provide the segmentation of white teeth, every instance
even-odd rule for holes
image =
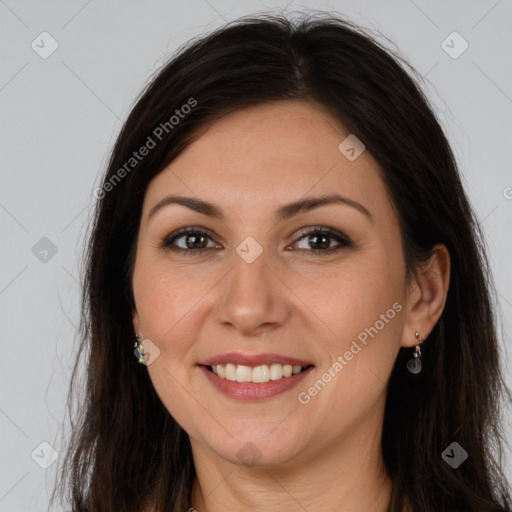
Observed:
[[[283,376],[283,366],[280,364],[272,364],[270,367],[270,376],[271,380],[277,380],[282,378]]]
[[[225,378],[228,380],[232,381],[236,381],[236,366],[230,363],[225,366]],[[217,369],[219,366],[223,366],[221,365],[217,365]]]
[[[252,379],[252,371],[251,367],[242,365],[238,365],[236,369],[236,378],[237,382],[250,382]]]
[[[256,382],[261,383],[268,382],[270,379],[270,371],[268,366],[266,365],[260,365],[262,366],[254,367],[252,370],[252,382]]]
[[[289,364],[283,365],[279,364],[263,365],[253,367],[242,365],[236,365],[229,363],[225,365],[220,364],[211,366],[212,371],[220,377],[231,381],[244,382],[265,383],[274,380],[278,380],[282,378],[287,378],[299,373],[303,370],[303,366],[294,366]]]
[[[284,365],[283,368],[283,373],[284,377],[290,377],[292,374],[292,365]]]

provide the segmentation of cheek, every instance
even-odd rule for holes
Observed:
[[[330,359],[324,370],[331,368],[331,372],[344,377],[335,380],[346,389],[353,388],[354,393],[349,396],[358,396],[367,385],[371,388],[373,394],[378,391],[373,385],[379,387],[387,378],[392,369],[399,348],[403,323],[401,312],[403,308],[403,285],[402,268],[398,259],[392,261],[383,256],[383,251],[379,250],[349,267],[331,275],[329,279],[323,280],[320,293],[311,294],[311,298],[320,317],[329,327],[332,335],[325,336],[325,347]],[[341,356],[343,369],[335,371],[331,367]],[[373,374],[376,378],[368,379]],[[348,399],[346,394],[343,401]]]
[[[180,350],[179,341],[183,336],[183,329],[187,322],[187,317],[203,293],[202,288],[197,286],[198,282],[185,272],[181,272],[175,268],[171,269],[160,263],[155,263],[142,257],[139,261],[140,265],[135,271],[133,285],[137,310],[141,323],[141,327],[144,337],[148,338],[157,343],[162,350],[168,350],[172,341],[172,350]]]
[[[186,273],[167,268],[160,263],[156,263],[140,258],[140,268],[135,270],[133,286],[138,313],[144,338],[151,340],[159,349],[159,355],[148,367],[148,372],[154,388],[168,411],[172,412],[174,418],[186,431],[194,428],[190,418],[202,413],[194,409],[196,402],[190,400],[190,395],[182,390],[187,389],[193,367],[187,364],[189,351],[198,335],[195,331],[197,323],[193,321],[194,306],[205,292],[198,288],[199,281],[195,282]]]
[[[376,253],[375,257],[361,258],[349,265],[327,275],[317,282],[316,292],[309,294],[311,301],[323,318],[336,327],[335,332],[341,332],[345,335],[357,335],[357,331],[374,324],[395,302],[402,300],[403,281],[401,277],[401,270],[399,265],[387,260]]]
[[[165,257],[152,255],[149,250],[142,249],[134,274],[133,285],[137,310],[143,335],[155,343],[160,351],[160,363],[164,363],[166,368],[172,368],[172,372],[186,377],[185,372],[191,371],[197,362],[196,348],[199,340],[205,337],[204,328],[207,317],[215,302],[214,296],[219,293],[219,289],[222,285],[222,277],[227,271],[223,268],[213,269],[212,264],[206,263],[202,264],[190,262],[180,263],[175,261],[169,262]],[[156,371],[158,365],[150,366],[150,371]]]
[[[388,378],[392,370],[398,350],[402,326],[400,285],[394,275],[384,272],[383,267],[374,266],[353,268],[348,273],[339,272],[338,276],[324,282],[321,295],[317,293],[310,297],[316,302],[315,309],[323,322],[329,326],[329,332],[316,341],[318,350],[321,344],[326,353],[322,366],[312,387],[303,389],[302,399],[311,401],[316,410],[325,412],[326,429],[335,431],[349,429],[366,416],[381,402]]]

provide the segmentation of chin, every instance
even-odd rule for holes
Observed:
[[[302,452],[307,442],[303,434],[296,438],[287,431],[267,434],[273,429],[243,430],[237,434],[231,430],[233,437],[226,441],[226,444],[220,445],[217,443],[210,445],[210,449],[226,460],[234,464],[255,467],[272,467],[285,465],[292,462],[298,454]]]

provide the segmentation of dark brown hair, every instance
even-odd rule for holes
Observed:
[[[382,439],[383,459],[394,485],[389,511],[400,512],[407,502],[415,512],[511,512],[510,490],[501,468],[503,439],[499,400],[507,391],[503,378],[497,341],[496,296],[480,227],[462,186],[455,159],[431,105],[421,90],[417,72],[369,32],[334,14],[311,12],[298,18],[269,14],[242,18],[185,45],[153,78],[132,109],[115,144],[103,182],[86,251],[79,350],[67,402],[72,416],[72,434],[59,482],[59,493],[70,501],[75,512],[140,511],[152,500],[158,511],[187,511],[195,473],[188,436],[164,407],[150,381],[146,367],[138,364],[133,352],[133,340],[131,279],[143,200],[149,182],[191,143],[199,128],[235,110],[265,102],[293,99],[315,102],[324,107],[363,142],[376,161],[399,218],[408,276],[425,261],[435,243],[445,243],[451,255],[451,282],[443,314],[423,346],[423,372],[414,376],[405,369],[411,350],[401,349],[389,382]],[[469,458],[454,470],[440,456],[454,440],[469,452]],[[144,157],[134,163],[132,154],[148,142],[148,136],[156,143]],[[84,365],[83,386],[79,377],[80,361]],[[184,114],[171,121],[177,110]]]

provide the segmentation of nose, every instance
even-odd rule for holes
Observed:
[[[269,251],[263,250],[255,259],[245,257],[244,252],[239,253],[234,250],[230,262],[232,266],[220,285],[220,297],[215,309],[218,321],[224,325],[236,329],[246,336],[257,336],[265,330],[274,330],[285,323],[290,314],[290,305],[287,298],[291,293],[285,284],[283,280],[271,266],[268,255]]]

